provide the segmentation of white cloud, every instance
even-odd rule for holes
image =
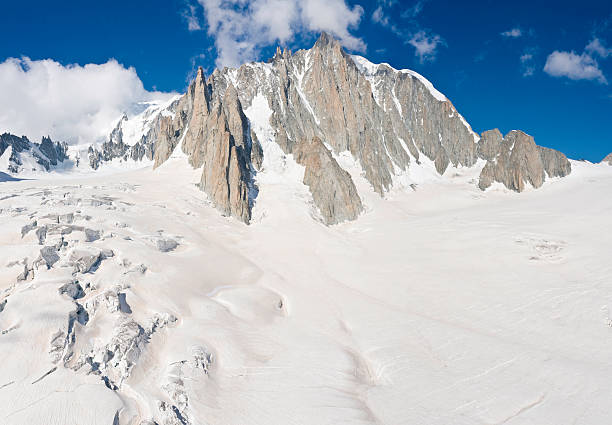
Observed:
[[[326,31],[338,37],[343,45],[350,49],[362,51],[365,51],[366,46],[362,39],[351,36],[349,29],[357,28],[360,22],[364,11],[362,7],[356,4],[351,10],[344,0],[303,0],[296,2],[301,5],[302,13],[302,20],[306,27],[312,31]]]
[[[182,12],[183,17],[186,21],[188,25],[188,31],[197,31],[202,30],[202,25],[201,27],[200,21],[197,15],[197,7],[192,4],[188,4],[186,8]]]
[[[388,26],[389,24],[389,18],[384,14],[382,6],[380,6],[373,12],[372,17],[372,21],[376,23],[378,23],[384,26]]]
[[[525,77],[531,76],[534,74],[535,70],[534,59],[534,55],[531,53],[524,53],[524,54],[520,56],[521,67],[522,75]]]
[[[548,56],[545,64],[544,71],[550,75],[556,77],[566,77],[575,80],[595,80],[603,84],[607,84],[607,81],[600,68],[597,62],[592,56],[585,52],[579,55],[574,52],[559,51],[555,51]]]
[[[519,28],[513,28],[509,30],[502,32],[501,35],[505,37],[512,38],[518,38],[522,36],[522,30]]]
[[[104,64],[70,65],[65,66],[51,59],[34,61],[27,58],[9,58],[0,64],[0,132],[6,131],[38,140],[44,135],[49,135],[55,140],[62,140],[71,143],[91,143],[106,138],[114,122],[125,112],[133,112],[140,102],[156,99],[169,99],[170,94],[146,91],[134,68],[126,68],[115,60],[110,60]]]
[[[414,34],[407,42],[415,48],[415,55],[418,56],[420,61],[423,62],[435,59],[435,54],[436,56],[438,46],[445,44],[442,38],[436,34],[427,34],[423,29]]]
[[[595,38],[589,42],[585,49],[588,52],[593,55],[596,54],[602,58],[606,58],[612,55],[612,48],[605,47],[599,38]]]
[[[352,35],[350,31],[358,26],[364,11],[361,6],[356,5],[351,8],[342,0],[197,0],[203,7],[209,35],[214,37],[218,55],[216,62],[217,66],[237,66],[245,62],[257,59],[262,48],[276,42],[284,43],[292,40],[295,35],[305,32],[327,32],[337,37],[344,46],[352,50],[365,51],[366,46],[363,40]]]

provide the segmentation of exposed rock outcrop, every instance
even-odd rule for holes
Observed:
[[[612,165],[612,153],[610,153],[600,162],[605,163],[609,163],[607,164]]]
[[[418,162],[420,154],[428,156],[442,174],[449,164],[472,166],[477,158],[477,138],[449,101],[435,90],[424,78],[410,71],[398,71],[386,65],[365,64],[365,59],[347,55],[337,40],[323,33],[312,49],[293,52],[279,49],[269,63],[250,63],[235,69],[216,70],[206,81],[202,69],[181,100],[185,113],[179,123],[176,114],[168,132],[161,132],[156,143],[155,167],[166,161],[183,137],[182,147],[193,167],[203,167],[201,187],[222,212],[248,223],[257,192],[253,182],[256,171],[261,169],[263,151],[242,109],[250,106],[256,94],[264,94],[272,113],[269,123],[275,134],[275,141],[286,154],[311,149],[311,141],[316,137],[327,142],[334,153],[348,151],[362,165],[366,179],[381,196],[391,187],[394,173],[409,168],[412,158]],[[327,217],[326,222],[332,223],[355,218],[362,207],[354,185],[337,184],[346,199],[340,202],[348,206],[348,211],[331,202],[335,195],[325,192],[335,186],[315,188],[322,203],[317,206],[338,217]],[[340,167],[330,156],[329,167],[337,182],[344,182]]]
[[[344,221],[356,219],[363,210],[362,203],[349,173],[341,168],[333,157],[331,153],[318,137],[314,137],[313,139],[299,143],[294,150],[294,156],[297,162],[305,167],[303,183],[307,185],[312,193],[313,199],[326,224],[334,224]]]
[[[484,159],[488,160],[480,175],[478,187],[483,190],[491,186],[492,182],[500,182],[510,189],[519,192],[523,191],[527,182],[535,189],[541,187],[547,177],[563,177],[571,172],[571,166],[564,154],[554,150],[537,146],[532,137],[520,131],[514,130],[510,132],[502,139],[499,130],[495,129],[483,133],[479,146],[478,153]]]
[[[211,94],[204,78],[203,70],[200,68],[195,80],[190,86],[187,93],[180,103],[184,105],[185,114],[179,114],[169,126],[176,129],[174,137],[161,139],[155,158],[155,166],[159,165],[167,159],[178,144],[178,139],[184,132],[182,150],[189,156],[189,160],[193,168],[203,168],[200,185],[201,189],[208,194],[212,202],[223,214],[235,217],[246,223],[250,221],[252,201],[249,192],[253,185],[251,173],[251,134],[248,122],[235,89],[232,85],[222,93],[217,91]],[[260,146],[254,156],[261,156]]]
[[[478,156],[483,159],[490,161],[495,159],[499,152],[503,141],[503,137],[501,133],[497,128],[492,130],[488,130],[482,133],[480,139],[478,143]]]
[[[217,69],[206,79],[201,68],[185,94],[172,104],[171,113],[158,114],[137,156],[152,155],[155,168],[167,160],[179,144],[194,168],[202,167],[200,187],[222,213],[248,223],[258,194],[256,173],[262,170],[264,152],[252,128],[270,128],[278,145],[285,154],[296,154],[306,165],[305,183],[309,186],[326,222],[331,224],[356,218],[362,208],[356,189],[332,156],[347,150],[360,165],[373,190],[382,196],[391,188],[394,176],[420,164],[423,156],[432,161],[438,173],[443,174],[450,165],[472,167],[480,157],[488,162],[482,173],[479,186],[484,189],[497,180],[513,190],[522,191],[525,181],[538,188],[547,176],[565,176],[572,170],[564,154],[536,146],[532,139],[522,133],[512,133],[504,139],[497,129],[483,133],[482,138],[476,135],[447,98],[436,90],[424,77],[410,70],[396,70],[385,64],[373,64],[361,57],[348,55],[337,40],[323,33],[312,49],[294,52],[279,49],[268,63],[249,63],[237,68]],[[250,123],[243,111],[251,107],[256,96],[264,96],[271,112],[265,123]],[[100,155],[104,158],[130,155],[122,143],[121,122]],[[329,180],[322,186],[315,177]],[[307,165],[316,159],[318,166]]]
[[[571,164],[565,155],[558,151],[546,147],[538,146],[538,148],[545,172],[547,177],[565,177],[571,173]]]
[[[6,171],[13,174],[17,174],[23,171],[47,171],[68,159],[67,151],[68,147],[66,143],[53,142],[50,137],[43,137],[40,143],[33,143],[25,136],[19,137],[8,133],[0,134],[0,158],[5,154],[9,155]],[[6,152],[10,147],[10,153]]]
[[[88,156],[90,168],[97,169],[104,162],[120,159],[126,161],[130,159],[134,161],[153,160],[157,152],[156,145],[178,137],[177,129],[171,127],[178,112],[180,118],[184,113],[180,114],[185,103],[175,100],[164,108],[159,105],[155,105],[136,118],[143,132],[138,140],[127,143],[125,139],[124,130],[129,118],[124,114],[110,134],[108,140],[101,145],[101,150],[93,146],[88,147]],[[164,149],[159,149],[162,156]],[[182,123],[180,119],[176,121]]]

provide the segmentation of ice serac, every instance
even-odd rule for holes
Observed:
[[[609,163],[607,164],[612,165],[612,153],[610,153],[600,162],[605,163]]]
[[[309,140],[299,143],[294,150],[294,156],[297,162],[305,167],[303,183],[309,187],[316,205],[322,216],[325,223],[329,225],[356,219],[363,210],[362,203],[355,186],[349,173],[340,167],[329,150],[317,136]]]
[[[534,188],[540,188],[547,177],[562,177],[568,175],[571,171],[571,166],[565,155],[557,151],[535,145],[533,137],[515,129],[502,138],[498,129],[483,132],[478,148],[479,156],[488,161],[480,174],[479,183],[479,188],[483,190],[489,187],[495,182],[503,183],[509,189],[519,192],[523,191],[527,182]]]

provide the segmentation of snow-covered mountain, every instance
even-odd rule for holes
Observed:
[[[140,113],[117,118],[106,142],[72,147],[44,138],[40,144],[7,134],[0,137],[0,425],[193,425],[278,424],[433,425],[609,423],[610,386],[612,263],[608,260],[612,238],[607,229],[612,209],[612,155],[600,164],[569,160],[561,153],[535,145],[533,138],[519,131],[475,133],[449,100],[420,74],[346,54],[336,41],[324,33],[311,50],[279,51],[270,61],[217,70],[206,79],[201,69],[185,94],[169,101],[143,104]]]
[[[217,70],[206,80],[201,69],[185,95],[172,104],[172,113],[160,114],[146,137],[149,155],[154,151],[155,168],[163,163],[182,141],[180,148],[195,168],[203,167],[200,186],[222,212],[248,223],[260,192],[257,174],[265,172],[266,157],[281,149],[284,160],[296,163],[305,168],[304,181],[324,222],[331,224],[356,218],[362,210],[360,195],[350,174],[338,163],[337,158],[347,153],[358,165],[359,171],[381,197],[399,180],[413,169],[432,162],[438,174],[443,175],[449,167],[475,167],[482,169],[479,185],[483,190],[498,181],[513,190],[522,191],[527,183],[537,188],[549,177],[563,177],[571,172],[571,165],[564,155],[554,150],[538,147],[531,137],[515,130],[503,138],[497,130],[478,136],[445,96],[439,92],[422,76],[410,70],[396,70],[386,64],[373,64],[362,57],[347,55],[338,42],[324,33],[312,49],[295,52],[279,51],[268,63],[250,63],[234,69]],[[110,143],[103,158],[127,155],[127,148],[118,142]],[[119,126],[111,140],[121,137]],[[137,151],[143,151],[142,145],[135,145]],[[98,153],[95,162],[102,156]]]
[[[8,133],[0,134],[0,171],[12,175],[28,176],[30,175],[64,166],[68,159],[67,153],[68,147],[66,143],[54,142],[48,137],[43,137],[40,143],[33,143],[25,136],[19,137]]]
[[[86,152],[79,152],[79,155],[85,155],[88,159],[87,164],[96,171],[101,165],[116,162],[120,163],[139,162],[143,164],[150,164],[153,159],[155,144],[160,127],[160,123],[163,117],[174,118],[174,109],[178,99],[177,98],[164,102],[156,102],[152,101],[142,105],[144,111],[130,118],[126,113],[121,117],[105,142],[100,146],[88,146]]]
[[[547,178],[567,176],[571,171],[571,164],[562,153],[535,145],[533,138],[519,131],[513,131],[504,137],[496,129],[477,135],[447,98],[422,76],[412,70],[397,70],[386,64],[374,64],[362,57],[348,55],[337,41],[323,33],[312,49],[294,52],[279,50],[268,63],[248,63],[237,69],[227,68],[216,71],[206,79],[201,68],[185,94],[168,102],[153,102],[140,114],[133,117],[122,116],[103,145],[73,148],[78,165],[97,169],[102,166],[161,165],[178,147],[194,168],[202,168],[200,187],[222,213],[248,223],[261,192],[259,181],[272,165],[265,158],[305,168],[300,182],[307,186],[319,216],[327,224],[356,219],[363,210],[361,196],[353,181],[358,176],[364,176],[374,191],[383,197],[399,182],[406,186],[419,184],[410,176],[420,175],[434,167],[438,175],[444,175],[450,167],[475,168],[479,174],[477,185],[484,190],[496,183],[520,192],[528,185],[538,189]],[[348,155],[354,161],[353,174],[344,169],[337,159]]]

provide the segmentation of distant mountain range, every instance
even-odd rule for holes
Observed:
[[[53,142],[50,137],[43,137],[40,144],[32,142],[25,136],[19,137],[8,133],[0,134],[0,171],[4,171],[14,175],[22,174],[25,170],[26,172],[39,171],[47,171],[61,164],[68,159],[67,151],[68,147],[66,143],[57,142]]]

